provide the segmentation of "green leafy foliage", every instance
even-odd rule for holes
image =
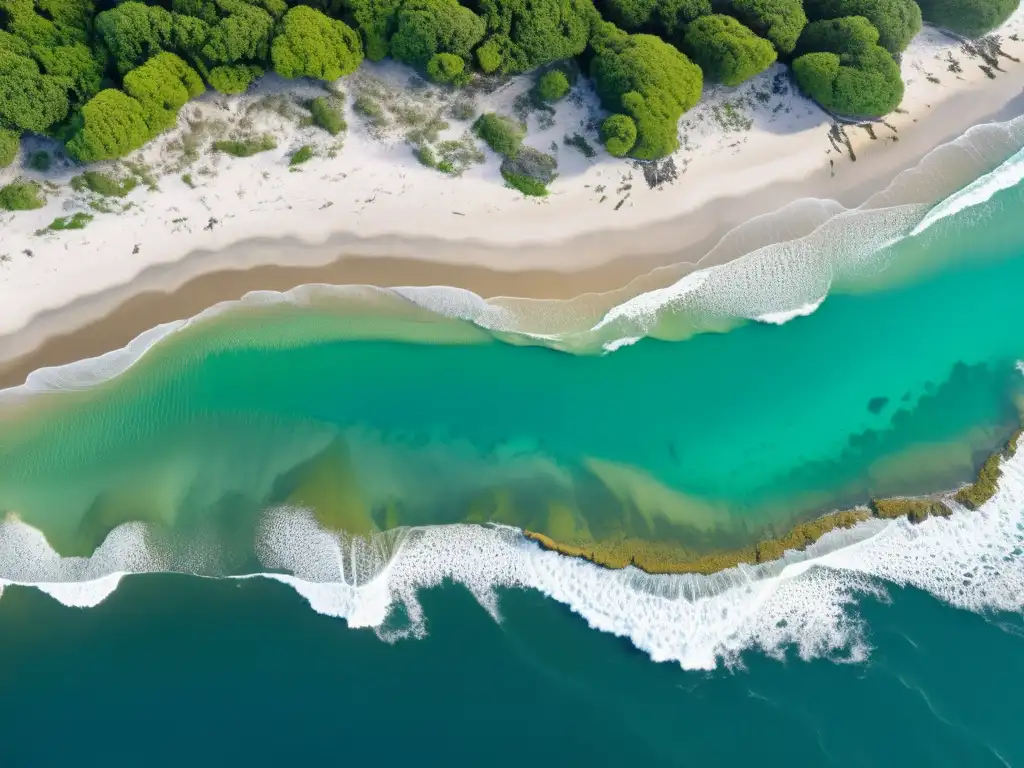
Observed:
[[[537,94],[544,102],[556,102],[563,98],[570,91],[570,84],[568,79],[564,72],[558,69],[547,71],[537,82]]]
[[[1006,21],[1018,7],[1020,0],[920,0],[919,5],[924,18],[930,23],[968,37],[980,37]]]
[[[42,74],[37,63],[33,59],[0,50],[0,124],[24,131],[44,133],[68,114],[70,104],[67,93],[67,84],[62,79]]]
[[[0,169],[5,168],[12,164],[17,157],[20,150],[20,135],[15,131],[0,127]]]
[[[255,79],[263,75],[263,68],[257,65],[235,64],[233,65],[220,65],[209,71],[207,78],[210,86],[222,94],[237,94],[244,93]]]
[[[284,15],[280,28],[272,43],[271,54],[275,71],[286,78],[309,77],[331,82],[353,72],[362,61],[362,46],[358,34],[349,26],[306,6],[295,6]]]
[[[291,155],[289,159],[289,165],[293,167],[307,162],[315,156],[315,152],[312,146],[304,145]]]
[[[879,31],[879,44],[893,54],[902,52],[921,28],[922,20],[921,10],[914,0],[805,0],[804,6],[808,17],[813,21],[855,16],[865,17]]]
[[[230,10],[228,15],[218,21],[216,25],[211,26],[209,36],[201,50],[201,55],[213,65],[263,62],[267,61],[270,50],[270,43],[274,30],[275,20],[266,10],[246,4],[241,0],[219,0],[218,6]]]
[[[90,170],[72,178],[70,184],[73,190],[80,192],[88,191],[106,197],[114,197],[121,198],[125,197],[138,186],[139,180],[132,175],[119,179],[109,174]]]
[[[100,90],[103,76],[103,67],[88,47],[81,43],[71,45],[59,46],[51,48],[36,48],[34,53],[43,71],[48,75],[66,80],[66,86],[70,96],[70,102],[73,107],[79,107]]]
[[[702,71],[683,54],[657,37],[642,34],[630,35],[604,22],[596,32],[592,44],[595,54],[591,63],[591,74],[602,103],[610,112],[627,114],[636,124],[637,138],[630,151],[631,156],[641,159],[653,159],[666,156],[678,148],[677,123],[682,114],[699,100],[703,83]]]
[[[41,186],[37,183],[20,179],[0,188],[0,209],[10,211],[24,211],[42,208],[45,204],[45,199]]]
[[[666,38],[674,40],[682,35],[684,27],[700,17],[712,14],[713,10],[711,0],[660,0],[655,7],[652,22],[657,33]]]
[[[95,21],[95,29],[100,42],[109,54],[117,71],[123,75],[142,64],[152,56],[168,48],[172,39],[172,15],[166,10],[158,6],[146,5],[140,2],[129,1],[97,14]]]
[[[488,36],[485,53],[478,52],[478,61],[485,72],[500,71],[504,73],[524,72],[548,63],[578,56],[585,50],[592,26],[600,19],[591,0],[480,0],[479,11],[486,21]]]
[[[311,101],[309,106],[314,124],[335,137],[347,128],[341,109],[333,104],[327,97],[316,97]]]
[[[769,40],[780,54],[792,54],[801,33],[808,22],[803,6],[802,0],[732,0],[732,11],[741,22],[756,34]]]
[[[214,141],[213,147],[216,151],[240,158],[244,158],[275,149],[277,145],[276,139],[272,135],[265,134],[252,138]]]
[[[77,212],[69,217],[58,217],[46,228],[37,232],[37,235],[44,234],[50,232],[84,229],[94,218],[92,214],[81,212]]]
[[[607,150],[612,156],[621,157],[628,155],[636,142],[637,136],[637,126],[633,119],[627,115],[621,114],[613,114],[604,120],[601,125],[600,132],[601,139]]]
[[[449,53],[441,53],[433,55],[427,64],[426,70],[430,79],[435,83],[460,85],[468,82],[468,76],[465,70],[465,61],[457,55]]]
[[[495,152],[506,157],[513,157],[519,152],[525,133],[524,129],[511,118],[493,113],[485,113],[477,118],[473,125],[473,131],[478,136]]]
[[[865,17],[851,17],[810,23],[806,28],[797,46],[798,52],[810,51],[793,61],[794,74],[801,89],[827,109],[843,114],[864,117],[885,115],[897,107],[902,99],[903,86],[898,65],[887,51],[876,43],[878,32]]]
[[[700,66],[706,78],[731,86],[736,86],[764,70],[774,62],[777,54],[771,43],[759,37],[732,17],[721,15],[709,15],[697,19],[686,28],[684,43],[685,52]]]
[[[434,55],[441,53],[450,53],[468,60],[472,50],[484,36],[485,28],[484,20],[455,0],[407,0],[398,11],[396,30],[390,41],[391,55],[396,59],[423,69]]]
[[[155,135],[174,126],[178,111],[187,101],[202,94],[206,90],[199,75],[181,59],[174,54],[163,52],[155,55],[144,64],[125,75],[123,83],[124,91],[141,105],[150,134]]]
[[[73,136],[67,145],[68,152],[83,163],[119,158],[143,146],[151,137],[143,106],[135,99],[121,91],[113,89],[107,89],[100,92],[84,105]]]

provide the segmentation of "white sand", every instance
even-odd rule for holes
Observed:
[[[556,243],[599,231],[636,230],[636,243],[647,235],[640,228],[698,210],[714,212],[716,201],[740,197],[787,182],[806,181],[799,196],[832,197],[878,170],[899,171],[922,153],[998,109],[1024,89],[1024,65],[1004,58],[996,78],[991,80],[959,44],[929,29],[917,38],[902,60],[908,90],[900,111],[874,127],[874,139],[861,127],[845,129],[857,162],[828,135],[833,124],[826,114],[796,93],[781,65],[737,89],[718,89],[685,116],[679,128],[683,147],[673,158],[679,179],[650,189],[639,166],[601,152],[593,126],[598,113],[592,90],[585,83],[557,108],[554,124],[544,129],[534,112],[526,144],[557,155],[560,175],[545,199],[526,198],[502,184],[496,157],[486,148],[487,161],[454,178],[418,164],[399,129],[373,137],[364,119],[351,112],[352,95],[371,77],[405,88],[411,71],[392,65],[367,66],[340,86],[349,94],[349,128],[341,146],[324,132],[280,117],[261,98],[276,92],[323,94],[317,86],[263,82],[254,94],[229,98],[210,94],[183,109],[179,128],[131,158],[158,170],[158,192],[140,186],[125,200],[106,201],[120,212],[98,213],[88,207],[100,199],[88,193],[71,193],[66,183],[78,170],[58,167],[43,175],[13,167],[0,173],[0,184],[22,175],[63,185],[42,211],[0,214],[0,336],[23,327],[37,314],[132,281],[144,268],[174,262],[199,249],[216,250],[250,238],[293,236],[311,244],[320,243],[342,231],[366,240],[346,247],[347,252],[373,252],[371,238],[386,235],[509,246]],[[241,127],[277,135],[278,149],[243,160],[210,151],[208,135],[196,161],[186,168],[174,144],[188,131],[187,120],[224,121],[219,137]],[[501,250],[500,270],[549,267],[550,253],[524,247]],[[569,271],[624,255],[596,247],[578,248],[567,244],[560,268]],[[531,83],[524,77],[476,101],[477,111],[510,111],[514,97]],[[96,217],[84,230],[36,234],[56,218],[78,211],[91,211]],[[1024,58],[1024,44],[1008,37],[1024,32],[1024,13],[1018,12],[1000,33],[1004,52]],[[317,146],[318,156],[295,171],[289,168],[288,156],[305,144]],[[974,109],[959,109],[936,125],[928,115],[958,96]],[[598,152],[592,160],[563,142],[563,137],[580,132]],[[452,121],[444,136],[463,136],[469,123]],[[687,239],[689,231],[675,231],[665,249]],[[293,254],[283,251],[275,254],[276,263],[288,263]],[[195,189],[181,180],[183,172],[191,175]],[[779,208],[793,198],[771,200]]]

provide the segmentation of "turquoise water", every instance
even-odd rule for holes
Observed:
[[[324,287],[245,300],[151,334],[120,354],[34,374],[24,387],[0,393],[0,697],[0,765],[57,765],[85,759],[110,765],[304,765],[323,760],[432,765],[931,765],[1024,765],[1024,746],[1014,705],[1024,678],[1024,454],[1003,462],[999,492],[980,509],[922,523],[873,519],[773,561],[702,576],[611,570],[544,550],[520,535],[522,527],[586,547],[666,547],[688,556],[744,545],[805,519],[881,496],[939,491],[972,479],[982,461],[1020,427],[1023,406],[1024,156],[1018,156],[933,210],[902,209],[884,243],[845,265],[793,295],[789,313],[753,320],[710,310],[739,300],[757,275],[762,287],[789,284],[805,265],[785,261],[790,245],[631,300],[567,338],[531,338],[425,307],[407,294]],[[832,226],[865,226],[855,215]]]

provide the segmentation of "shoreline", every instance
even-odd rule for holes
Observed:
[[[1019,430],[1004,446],[987,457],[974,482],[955,489],[918,497],[895,497],[871,500],[870,505],[830,512],[797,524],[777,536],[761,540],[739,549],[697,554],[668,543],[627,539],[610,543],[561,543],[544,534],[523,529],[522,536],[544,548],[568,557],[579,558],[612,571],[631,566],[651,575],[668,574],[692,574],[709,575],[742,565],[756,565],[782,559],[787,551],[802,551],[833,531],[851,528],[870,519],[894,520],[904,518],[917,525],[930,517],[948,517],[954,513],[954,505],[970,513],[995,496],[1002,473],[1001,462],[1012,458],[1017,452],[1024,430]]]
[[[872,131],[846,125],[838,135],[822,111],[792,93],[775,104],[807,113],[776,126],[755,110],[753,122],[768,120],[731,145],[729,130],[692,128],[704,143],[679,155],[685,171],[673,185],[649,189],[641,182],[622,199],[630,201],[610,224],[612,209],[596,207],[590,187],[579,182],[639,172],[632,164],[601,157],[576,176],[557,181],[551,198],[543,202],[519,200],[488,178],[488,167],[459,180],[440,179],[430,170],[398,164],[403,191],[392,196],[382,179],[373,188],[392,197],[369,217],[357,210],[339,227],[320,207],[272,212],[244,205],[210,231],[167,234],[167,218],[188,204],[182,189],[154,192],[128,217],[98,219],[84,231],[38,237],[27,234],[53,214],[56,202],[23,218],[7,217],[0,252],[31,244],[32,258],[19,257],[0,265],[0,286],[10,297],[0,321],[0,388],[19,384],[30,371],[108,352],[160,323],[192,316],[200,306],[239,298],[251,290],[284,289],[310,283],[361,284],[382,286],[443,285],[468,290],[487,300],[499,297],[562,301],[586,296],[590,312],[599,312],[644,291],[664,287],[692,270],[725,262],[761,245],[793,238],[772,219],[747,250],[717,252],[723,236],[761,217],[784,216],[784,206],[800,200],[836,201],[847,208],[935,202],[936,172],[901,175],[978,123],[999,122],[1024,115],[1024,89],[1009,66],[994,79],[967,70],[954,84],[937,85],[920,77],[928,63],[959,47],[929,29],[914,43],[903,65],[910,71],[905,109]],[[478,213],[439,220],[428,196],[436,193],[450,207],[453,186],[467,204],[479,193]],[[976,177],[977,163],[937,162],[949,193]],[[232,182],[248,182],[260,164],[241,162],[224,172]],[[368,154],[359,160],[380,164],[380,147],[355,134],[348,139]],[[127,248],[142,231],[141,259],[106,251]],[[704,106],[737,97],[737,89],[711,95]],[[400,218],[405,234],[387,234],[393,225]],[[405,193],[413,177],[423,194]],[[224,193],[229,180],[211,182]],[[1024,27],[1024,13],[1010,20]]]

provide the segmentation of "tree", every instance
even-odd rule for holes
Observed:
[[[397,23],[397,13],[402,0],[348,0],[345,4],[350,14],[350,20],[361,34],[364,44],[366,57],[372,61],[378,61],[386,57],[390,50],[390,41]],[[338,15],[329,11],[329,15]]]
[[[435,55],[428,61],[426,69],[428,75],[433,82],[440,84],[451,84],[460,85],[469,80],[465,72],[465,63],[463,59],[453,54],[447,53],[440,53]]]
[[[860,117],[881,116],[895,109],[901,101],[904,87],[898,66],[888,51],[878,45],[878,31],[863,16],[811,22],[805,29],[797,46],[798,52],[806,52],[793,61],[793,71],[800,88],[825,108],[843,114]]]
[[[15,131],[0,127],[0,169],[5,168],[12,164],[17,157],[20,150],[20,135]]]
[[[67,91],[69,83],[64,79],[42,74],[35,60],[0,50],[0,125],[19,130],[44,133],[68,114],[69,106]]]
[[[546,72],[538,81],[537,86],[537,94],[544,102],[555,102],[563,98],[570,91],[570,84],[564,72],[557,69]]]
[[[38,48],[33,52],[46,74],[66,80],[70,92],[73,97],[71,101],[72,107],[76,108],[83,104],[101,89],[103,73],[102,66],[84,44],[78,43],[72,45],[60,46],[53,48]]]
[[[920,30],[922,22],[921,10],[913,0],[806,0],[804,6],[808,17],[812,20],[821,20],[855,16],[866,17],[879,32],[879,44],[893,54],[901,53]]]
[[[95,21],[96,33],[111,57],[118,72],[123,75],[143,63],[155,54],[170,47],[172,39],[172,16],[168,11],[158,6],[147,6],[140,2],[128,1],[97,15]]]
[[[622,157],[627,155],[635,144],[637,136],[637,126],[632,118],[623,114],[614,114],[605,119],[601,124],[600,133],[601,139],[609,153],[616,157]]]
[[[230,13],[210,28],[210,34],[201,52],[202,56],[213,65],[224,64],[234,64],[243,62],[260,63],[266,62],[269,56],[271,39],[274,28],[274,18],[263,9],[248,5],[238,0],[221,0],[222,7],[230,8]]]
[[[658,33],[664,38],[676,38],[682,34],[684,27],[702,16],[709,15],[713,13],[711,0],[659,0],[654,11],[654,20]]]
[[[237,94],[244,93],[253,81],[264,73],[262,68],[256,65],[234,64],[236,65],[221,65],[213,68],[208,74],[209,85],[222,94]]]
[[[924,18],[930,23],[968,37],[979,37],[1004,23],[1018,7],[1020,0],[920,0],[919,5]]]
[[[398,11],[396,30],[390,41],[391,53],[394,58],[422,69],[436,53],[450,53],[468,60],[472,50],[483,37],[485,30],[484,21],[469,9],[462,6],[455,0],[408,0]]]
[[[156,55],[141,66],[125,75],[123,82],[123,90],[141,105],[149,132],[153,136],[172,127],[176,121],[178,110],[191,99],[200,96],[205,90],[202,80],[198,74],[175,54],[164,52]]]
[[[792,53],[803,29],[808,21],[801,0],[732,0],[732,7],[737,19],[758,35],[769,40],[780,54],[788,54]]]
[[[698,18],[685,29],[684,50],[702,70],[706,77],[728,86],[736,86],[764,70],[776,60],[776,51],[769,41],[757,36],[749,29],[732,17],[721,15],[711,15]]]
[[[116,89],[106,89],[94,96],[82,109],[74,135],[67,145],[69,153],[82,162],[93,162],[119,158],[143,146],[151,137],[142,105],[135,99]]]
[[[333,81],[355,71],[362,60],[362,46],[358,33],[342,22],[329,18],[320,12],[305,6],[296,6],[285,14],[271,48],[271,55],[275,72],[286,78],[309,77],[321,80]]]
[[[623,30],[636,31],[646,28],[654,15],[658,0],[601,0],[602,17]]]
[[[480,0],[479,10],[487,25],[489,53],[483,54],[485,58],[493,52],[499,63],[491,68],[480,66],[487,71],[499,70],[505,73],[525,72],[551,62],[578,56],[585,50],[592,26],[599,18],[591,0]]]
[[[638,159],[653,159],[669,155],[678,148],[677,123],[683,112],[695,105],[700,97],[703,81],[701,70],[683,54],[658,38],[650,35],[630,35],[608,23],[602,23],[596,30],[591,44],[594,50],[590,71],[598,94],[605,108],[612,112],[626,114],[632,118],[637,128],[637,139],[629,152]]]

